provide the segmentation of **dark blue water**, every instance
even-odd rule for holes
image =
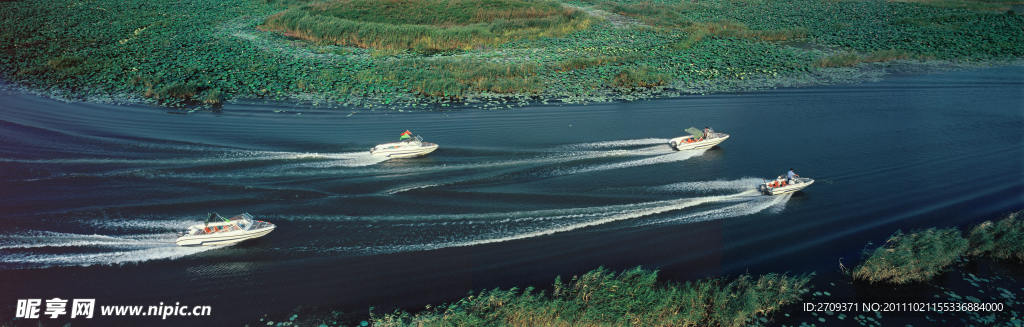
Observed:
[[[473,290],[550,284],[555,276],[580,274],[602,265],[617,270],[638,266],[659,270],[666,279],[683,280],[744,273],[834,271],[840,257],[849,265],[868,241],[878,244],[896,230],[968,225],[1024,208],[1024,66],[889,77],[881,82],[587,105],[548,105],[501,111],[396,112],[389,110],[312,109],[276,104],[227,105],[222,111],[173,114],[156,107],[62,102],[20,94],[0,95],[0,318],[9,321],[18,298],[94,298],[101,305],[156,305],[161,302],[212,306],[211,317],[106,317],[53,320],[81,325],[240,325],[258,323],[260,317],[287,317],[299,305],[327,308],[357,315],[450,302]],[[180,248],[173,244],[175,231],[199,222],[208,211],[229,215],[247,212],[280,226],[269,236],[226,247]],[[367,155],[372,145],[393,141],[407,129],[442,147],[424,158],[383,160]],[[732,136],[719,147],[701,151],[673,152],[665,143],[688,127],[710,126]],[[752,190],[761,181],[791,169],[817,182],[802,192],[778,197],[761,196]]]

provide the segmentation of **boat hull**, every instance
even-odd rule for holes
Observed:
[[[180,237],[176,240],[176,244],[180,246],[209,246],[230,244],[264,236],[268,234],[276,228],[275,226],[246,231],[236,231],[215,233],[211,234],[195,235],[188,235]]]
[[[717,145],[729,138],[729,134],[719,133],[715,133],[716,137],[690,143],[686,143],[686,140],[692,139],[693,135],[684,136],[671,139],[669,143],[672,148],[679,151],[706,149]]]
[[[410,158],[425,155],[434,151],[438,148],[438,145],[434,145],[414,146],[392,149],[371,150],[371,156],[380,156],[394,158]]]
[[[797,178],[793,180],[798,182],[790,184],[780,187],[771,187],[769,183],[760,184],[758,187],[759,191],[766,195],[780,195],[792,193],[800,190],[809,186],[814,183],[814,179],[804,178]],[[780,179],[776,181],[785,181],[785,179]]]

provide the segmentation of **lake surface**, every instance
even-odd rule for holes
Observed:
[[[896,230],[969,225],[1024,208],[1024,66],[888,77],[879,82],[585,105],[541,105],[501,111],[472,110],[416,112],[355,109],[310,109],[270,103],[228,105],[218,113],[173,114],[161,107],[64,102],[15,93],[0,96],[0,320],[11,319],[17,299],[96,299],[96,305],[157,305],[161,303],[212,307],[210,317],[115,317],[39,319],[47,325],[242,325],[289,317],[296,307],[313,305],[354,315],[452,302],[472,290],[529,286],[549,287],[556,275],[567,277],[604,266],[618,271],[637,266],[660,270],[663,277],[681,281],[723,275],[835,271],[840,257],[851,266],[868,241],[879,245]],[[227,247],[178,248],[173,233],[203,220],[209,211],[229,217],[246,211],[279,227],[267,236]],[[441,147],[425,158],[387,160],[369,156],[370,146],[393,141],[406,129]],[[666,143],[689,127],[709,126],[732,137],[709,150],[673,152]],[[792,169],[817,181],[802,192],[775,197],[758,195],[754,185]]]

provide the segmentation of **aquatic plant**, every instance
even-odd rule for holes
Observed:
[[[882,282],[900,284],[928,280],[940,273],[957,259],[964,255],[968,248],[968,241],[961,236],[959,230],[955,228],[941,229],[932,228],[925,230],[918,230],[905,235],[899,230],[887,240],[885,245],[865,253],[868,257],[851,271],[854,279],[863,280],[873,283]]]
[[[643,66],[635,68],[622,68],[612,79],[611,84],[616,86],[628,88],[649,87],[664,85],[672,78],[669,75],[654,68],[649,66]]]
[[[594,5],[598,8],[639,20],[651,26],[672,27],[684,27],[692,23],[692,22],[681,15],[693,7],[683,3],[645,2],[637,2],[627,3],[611,1],[583,1]]]
[[[971,248],[969,254],[977,256],[988,256],[1000,259],[1009,259],[1013,258],[1024,264],[1024,221],[1021,220],[1021,216],[1024,215],[1024,211],[1006,214],[1001,220],[995,222],[987,221],[980,224],[975,227],[969,232],[967,237],[970,243]]]
[[[353,106],[392,105],[412,106],[420,102],[468,101],[474,106],[488,106],[513,96],[520,102],[537,98],[567,101],[604,101],[679,94],[677,90],[702,92],[743,87],[771,87],[773,79],[802,79],[819,73],[821,54],[806,50],[802,43],[780,44],[773,40],[796,40],[850,52],[858,56],[841,65],[883,60],[921,58],[968,60],[1024,58],[1024,16],[995,12],[932,6],[915,3],[878,1],[750,1],[706,0],[682,3],[663,0],[610,0],[583,2],[582,10],[567,9],[553,2],[517,0],[465,0],[457,3],[498,5],[478,16],[429,9],[447,8],[436,2],[409,0],[410,6],[440,25],[412,25],[376,12],[366,16],[339,18],[326,13],[357,12],[357,2],[336,8],[309,0],[230,0],[182,3],[166,0],[95,0],[91,2],[24,0],[0,3],[0,22],[9,28],[0,30],[0,73],[9,84],[81,98],[112,98],[174,106],[190,106],[205,103],[213,89],[221,98],[312,99],[321,103]],[[466,66],[487,63],[478,73],[447,73],[416,62],[442,59],[452,62],[465,61]],[[266,21],[279,19],[307,35],[272,33],[255,28]],[[503,74],[527,63],[535,64],[528,74]],[[607,21],[589,18],[584,12],[610,11]],[[355,37],[333,39],[352,30]],[[400,63],[411,63],[416,67],[400,67]],[[403,73],[416,77],[406,82]]]
[[[793,277],[771,274],[755,278],[745,274],[731,281],[715,278],[681,284],[657,281],[657,271],[645,271],[638,267],[617,274],[602,267],[564,282],[560,278],[556,278],[550,295],[535,288],[481,291],[450,304],[433,307],[428,306],[425,311],[414,314],[402,311],[380,315],[371,314],[373,326],[622,326],[629,325],[652,326],[743,326],[759,316],[767,316],[784,306],[799,301],[805,292],[811,275]]]
[[[468,92],[523,93],[539,92],[543,88],[540,78],[535,74],[539,66],[532,63],[517,64],[462,60],[456,60],[448,58],[429,59],[423,58],[413,58],[411,59],[390,60],[376,67],[373,77],[401,89],[427,96],[461,98]]]
[[[636,60],[643,58],[643,56],[635,54],[629,54],[631,55],[619,56],[601,56],[578,58],[572,58],[558,64],[559,70],[566,71],[576,69],[582,69],[590,67]]]
[[[213,89],[209,90],[203,98],[202,102],[209,105],[218,105],[222,103],[223,99],[223,95],[219,89]]]
[[[883,282],[899,284],[927,280],[940,273],[957,259],[963,256],[987,256],[999,259],[1015,258],[1024,264],[1024,223],[1020,219],[1024,210],[1006,215],[997,222],[986,221],[972,228],[965,239],[957,228],[939,229],[933,228],[905,235],[899,231],[889,238],[884,246],[865,252],[866,259],[852,270],[852,278],[872,282]]]
[[[865,62],[879,62],[895,60],[906,59],[913,57],[909,52],[901,50],[891,49],[887,50],[876,51],[864,56],[861,60]]]
[[[730,37],[761,40],[764,41],[782,41],[805,38],[807,30],[803,28],[799,28],[768,30],[751,30],[744,24],[738,22],[726,20],[718,20],[720,21],[701,22],[693,23],[684,29],[687,34],[686,38],[675,46],[676,49],[689,49],[695,43],[707,37]]]
[[[822,67],[841,67],[852,66],[862,62],[861,56],[855,53],[851,52],[842,52],[825,57],[815,62],[815,65]]]
[[[866,62],[879,62],[911,58],[912,56],[909,52],[901,50],[891,49],[887,50],[876,51],[865,55],[861,55],[854,52],[842,52],[833,54],[822,58],[816,61],[814,65],[821,67],[846,67],[855,65]]]

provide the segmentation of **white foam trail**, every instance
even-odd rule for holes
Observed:
[[[192,225],[201,223],[205,220],[205,216],[197,215],[192,217],[186,217],[174,219],[130,219],[108,218],[102,218],[83,220],[79,223],[84,226],[88,226],[97,229],[113,230],[117,231],[126,230],[138,230],[171,232],[183,230]]]
[[[81,247],[90,246],[95,247],[128,248],[150,247],[167,245],[168,241],[173,242],[173,238],[168,240],[166,235],[127,235],[123,236],[89,235],[49,232],[36,232],[17,235],[0,236],[0,249],[19,249],[49,247]]]
[[[737,180],[722,180],[712,181],[690,182],[684,182],[676,183],[653,187],[648,189],[661,191],[700,192],[707,192],[719,190],[747,190],[755,187],[765,181],[760,178],[747,177]]]
[[[670,140],[661,138],[646,138],[644,139],[638,139],[598,142],[574,144],[563,146],[563,148],[595,148],[620,147],[642,145],[664,144],[667,145]]]
[[[352,153],[344,156],[338,156],[330,159],[337,159],[332,161],[311,163],[307,163],[295,165],[296,167],[317,168],[348,167],[359,167],[368,166],[383,162],[392,159],[389,157],[373,156],[367,152],[360,152],[356,153]]]
[[[606,164],[588,167],[555,171],[553,175],[559,175],[576,174],[597,171],[626,168],[672,162],[683,161],[703,154],[707,150],[699,150],[695,151],[680,151],[649,158],[611,164]]]
[[[88,247],[101,252],[83,253],[61,253],[49,254],[27,253],[10,253],[0,256],[0,263],[22,265],[33,267],[111,265],[163,259],[173,259],[209,250],[216,247],[179,247],[174,243],[176,235],[168,233],[115,236],[99,235],[86,235],[40,231],[30,231],[21,234],[0,236],[0,249],[20,251],[50,247],[57,248]]]
[[[503,166],[509,166],[527,164],[539,165],[561,163],[573,161],[605,157],[622,156],[646,156],[662,154],[670,150],[667,148],[655,147],[632,150],[587,151],[586,152],[568,153],[563,155],[533,159],[503,162],[493,163],[490,167]],[[412,190],[446,185],[493,176],[495,174],[488,174],[483,176],[463,177],[436,182],[409,185],[383,192],[386,194],[394,194]],[[483,168],[487,166],[476,166],[473,168]]]
[[[0,263],[17,264],[29,264],[36,267],[69,266],[112,265],[118,264],[135,263],[163,259],[174,259],[210,250],[218,247],[180,247],[172,243],[171,245],[137,250],[99,253],[69,254],[13,254],[0,257]]]
[[[109,164],[152,165],[212,164],[254,161],[287,160],[318,159],[351,160],[355,160],[359,162],[366,161],[364,157],[371,157],[367,152],[329,153],[274,152],[262,151],[240,151],[226,153],[219,157],[179,158],[157,159],[124,159],[96,158],[37,160],[27,160],[0,158],[0,162],[12,162],[46,164],[98,164],[102,165]],[[366,164],[357,164],[357,166],[372,164],[388,159],[384,159]]]
[[[718,209],[696,213],[680,217],[648,223],[643,225],[671,223],[689,223],[712,220],[748,215],[772,208],[776,212],[780,212],[784,205],[791,197],[792,193],[779,196],[756,196],[754,201],[746,202]],[[750,190],[741,194],[758,194],[756,190]]]
[[[544,221],[554,221],[556,226],[542,227],[532,230],[507,230],[486,235],[475,239],[463,240],[453,240],[421,244],[361,247],[348,247],[359,252],[379,253],[384,252],[402,252],[477,245],[510,241],[541,236],[570,231],[613,222],[638,218],[687,208],[709,203],[740,201],[744,203],[748,201],[762,198],[756,190],[751,190],[737,194],[642,203],[638,204],[576,209],[546,210],[542,211],[510,213],[511,215],[523,217],[518,219],[510,218],[491,222],[496,223],[523,222],[527,220]],[[439,217],[446,220],[464,219],[470,217],[484,216],[481,213],[470,215],[454,215],[450,217]],[[573,211],[583,211],[582,213],[566,214],[544,217],[530,216],[534,214],[567,213]],[[564,223],[565,220],[577,220],[582,218],[586,220],[569,223]],[[739,210],[732,210],[738,216]],[[742,206],[742,203],[731,207]],[[747,210],[752,213],[757,211]]]

